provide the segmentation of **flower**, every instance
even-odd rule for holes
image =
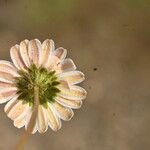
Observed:
[[[48,126],[53,130],[56,131],[61,128],[61,120],[69,121],[74,115],[72,109],[76,109],[80,108],[82,104],[82,100],[86,98],[86,91],[81,87],[76,85],[84,80],[84,74],[81,72],[76,70],[76,67],[72,60],[68,58],[66,58],[67,50],[61,47],[55,50],[54,44],[53,40],[47,39],[42,43],[37,39],[32,40],[25,40],[20,43],[20,45],[16,45],[11,48],[10,53],[13,63],[4,60],[0,60],[0,103],[4,103],[7,102],[4,109],[8,117],[14,121],[14,126],[18,128],[25,126],[25,129],[30,131],[33,135],[37,130],[41,133],[47,132]]]

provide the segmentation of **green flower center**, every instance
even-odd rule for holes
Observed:
[[[31,106],[33,106],[34,102],[34,86],[38,86],[39,88],[39,104],[43,105],[43,106],[47,107],[47,102],[54,102],[55,100],[55,98],[60,91],[57,87],[58,84],[59,86],[59,83],[55,74],[55,71],[51,71],[51,72],[44,68],[37,68],[36,65],[32,64],[30,68],[27,69],[27,71],[19,71],[20,77],[16,78],[15,83],[15,85],[18,89],[17,94],[18,92],[19,96],[18,99],[23,101],[23,103],[27,103]]]

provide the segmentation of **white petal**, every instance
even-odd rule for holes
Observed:
[[[9,112],[18,102],[17,97],[18,99],[18,95],[15,96],[5,105],[4,110],[7,115]]]
[[[77,86],[73,85],[75,86],[70,86],[70,89],[59,87],[59,88],[61,92],[59,94],[60,96],[67,99],[76,100],[82,100],[86,98],[87,92],[82,88],[78,86]]]
[[[54,55],[53,54],[47,63],[46,62],[45,68],[46,68],[50,71],[55,71],[55,69],[57,66],[57,65],[60,61],[60,59]]]
[[[50,102],[49,104],[48,102],[48,107],[46,112],[47,116],[48,123],[51,129],[55,131],[59,130],[61,127],[61,122],[58,116],[57,117],[56,111]]]
[[[62,105],[55,101],[53,104],[52,102],[52,104],[57,112],[58,116],[62,119],[66,121],[68,121],[72,118],[74,114],[72,110],[72,109],[62,106]]]
[[[0,60],[0,71],[3,72],[9,73],[13,76],[15,77],[19,77],[20,76],[17,72],[17,70],[13,65],[11,62],[3,60]]]
[[[38,124],[36,119],[36,122],[32,132],[32,134],[35,134],[38,129]]]
[[[3,103],[7,102],[8,101],[13,98],[16,94],[17,90],[17,88],[13,87],[8,87],[10,88],[5,88],[0,90],[0,104]]]
[[[58,58],[60,59],[60,61],[64,60],[67,54],[67,50],[61,47],[60,47],[54,51],[54,55]]]
[[[57,49],[53,52],[53,53],[51,57],[49,59],[46,65],[44,66],[49,70],[54,70],[59,63],[65,59],[67,52],[67,50],[61,47]]]
[[[58,77],[60,80],[64,80],[68,82],[70,85],[77,84],[83,81],[85,78],[83,73],[79,71],[68,71],[70,72],[65,72],[58,75]]]
[[[21,70],[25,70],[26,67],[21,57],[19,49],[20,48],[19,45],[16,45],[12,47],[10,51],[11,58],[15,66],[20,70],[21,68]]]
[[[57,87],[61,89],[63,88],[71,90],[70,89],[70,87],[67,81],[64,80],[60,80],[59,83],[60,83]]]
[[[0,80],[0,88],[13,87],[13,84],[12,83],[8,83],[2,82]]]
[[[22,128],[25,124],[25,118],[27,114],[25,112],[23,116],[23,113],[21,116],[14,120],[14,126],[18,128]]]
[[[4,60],[0,60],[0,64],[3,64],[8,66],[15,70],[16,70],[16,69],[12,63],[8,61]]]
[[[41,50],[42,46],[41,47],[41,43],[38,39],[34,39],[34,40],[29,41],[29,48],[28,46],[29,52],[29,57],[32,63],[36,65],[38,68],[39,64],[39,54]]]
[[[28,67],[30,67],[31,63],[30,62],[28,48],[29,40],[25,40],[21,42],[20,45],[20,54],[22,58],[22,60],[23,60],[25,65]]]
[[[22,104],[27,106],[24,107],[26,107],[23,112],[23,113],[20,114],[14,121],[14,126],[18,128],[21,128],[25,125],[26,121],[26,119],[25,121],[28,111],[29,107],[28,104]]]
[[[73,59],[66,59],[59,64],[58,65],[55,69],[57,73],[60,73],[69,71],[73,71],[77,68],[76,67],[73,61],[71,60]]]
[[[43,106],[39,105],[38,108],[38,114],[37,118],[38,126],[38,131],[41,133],[47,132],[46,131],[48,127],[47,118],[46,119],[45,108]]]
[[[80,100],[72,100],[66,99],[62,97],[59,96],[58,98],[57,96],[55,100],[62,105],[66,107],[69,107],[75,109],[79,109],[81,107],[82,103],[82,101]]]
[[[48,39],[44,41],[42,45],[42,50],[40,52],[39,63],[40,67],[42,65],[44,67],[45,67],[50,63],[52,54],[55,48],[54,43],[54,41],[52,40]]]
[[[27,107],[27,105],[22,103],[23,102],[18,100],[17,104],[13,106],[7,114],[9,118],[11,118],[13,120],[17,119],[17,118],[22,116],[22,115],[26,114],[27,110],[28,105]]]
[[[13,83],[14,81],[14,76],[8,73],[0,71],[0,81],[2,82],[9,83]]]

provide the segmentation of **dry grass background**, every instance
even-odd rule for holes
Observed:
[[[48,38],[52,38],[55,42],[57,47],[62,46],[68,49],[68,57],[72,57],[79,69],[83,71],[86,75],[86,80],[82,85],[88,92],[88,96],[81,109],[75,111],[75,117],[69,122],[63,122],[63,126],[61,130],[55,133],[49,129],[44,135],[36,134],[32,136],[26,146],[26,150],[92,150],[149,150],[150,148],[150,0],[58,0],[0,0],[0,59],[6,59],[10,60],[9,51],[10,47],[15,44],[26,38],[30,39],[37,38],[41,40]],[[3,111],[4,105],[0,105],[0,150],[10,150],[17,141],[24,129],[19,130],[13,126],[12,121],[8,119]]]

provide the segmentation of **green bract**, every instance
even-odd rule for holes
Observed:
[[[34,86],[38,86],[39,88],[39,104],[43,105],[43,106],[47,107],[47,102],[54,102],[55,100],[55,98],[60,91],[57,87],[57,86],[59,83],[55,74],[55,71],[51,71],[51,72],[44,68],[37,68],[34,64],[30,66],[31,67],[26,70],[28,71],[19,71],[20,77],[16,78],[15,83],[15,85],[18,89],[17,93],[19,94],[18,100],[22,100],[24,104],[25,103],[29,103],[29,105],[33,106],[34,102],[34,98],[33,95],[34,91]]]

